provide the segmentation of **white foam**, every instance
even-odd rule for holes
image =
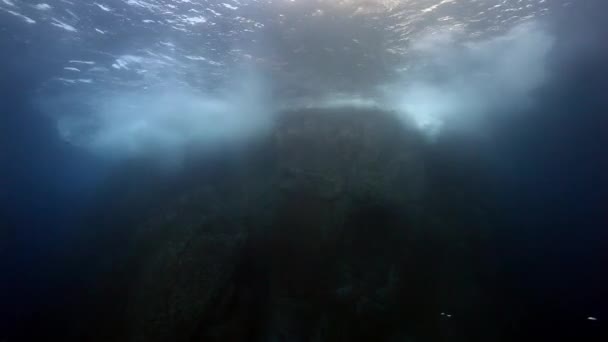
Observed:
[[[72,79],[60,78],[56,78],[56,80],[60,81],[65,83],[72,84],[76,83],[76,81]]]
[[[151,11],[156,11],[161,8],[157,5],[153,4],[152,3],[140,0],[128,0],[126,3],[129,5],[137,7],[145,8]]]
[[[9,13],[22,19],[29,24],[35,24],[36,22],[36,21],[20,13],[10,10],[5,10]]]
[[[40,3],[42,4],[37,4],[33,6],[36,9],[44,11],[51,10],[52,8],[51,6],[45,3]]]
[[[226,8],[230,9],[231,10],[237,10],[238,8],[237,6],[231,5],[227,3],[222,3],[222,5]]]
[[[77,29],[74,27],[55,18],[53,18],[53,22],[51,22],[51,25],[61,28],[67,31],[73,32],[77,32]]]
[[[171,42],[166,42],[162,41],[158,43],[164,46],[166,46],[170,48],[175,48],[175,44]]]
[[[182,18],[182,21],[190,25],[195,25],[205,23],[207,22],[207,20],[204,16],[188,17],[186,16]]]
[[[138,56],[130,55],[124,55],[114,61],[116,62],[112,64],[112,68],[120,70],[122,69],[126,70],[129,70],[130,68],[129,66],[133,64],[139,64],[143,62],[144,58]]]
[[[76,60],[69,60],[69,63],[81,64],[94,65],[95,63],[94,61],[90,61]]]
[[[199,56],[191,56],[188,55],[184,56],[184,57],[190,60],[201,61],[207,61],[207,58]]]
[[[428,7],[422,10],[421,12],[426,13],[432,12],[444,4],[454,2],[454,0],[442,0],[442,1],[434,5]]]
[[[102,4],[96,3],[93,4],[95,5],[102,10],[106,12],[111,12],[112,10],[112,9]]]
[[[206,10],[213,14],[215,16],[222,16],[221,13],[218,12],[210,8],[206,8]]]
[[[65,9],[65,11],[69,14],[76,20],[80,20],[80,18],[73,12],[69,9]]]

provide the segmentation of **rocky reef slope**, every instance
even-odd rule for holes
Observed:
[[[86,314],[78,314],[71,333],[86,340],[145,341],[471,341],[488,337],[492,327],[479,324],[489,320],[488,294],[481,286],[491,275],[492,266],[486,263],[491,229],[483,196],[465,182],[473,175],[449,169],[458,169],[389,113],[365,109],[307,109],[283,114],[271,136],[246,148],[229,148],[204,160],[188,162],[183,170],[170,175],[155,173],[137,162],[119,173],[105,189],[106,198],[90,219],[97,232],[84,243],[87,265],[96,265],[88,278],[88,292],[79,303],[86,303]]]

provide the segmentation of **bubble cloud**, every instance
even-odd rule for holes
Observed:
[[[494,113],[499,112],[503,109],[515,110],[530,105],[533,91],[545,83],[547,79],[548,57],[554,43],[554,38],[539,23],[530,23],[521,24],[502,34],[489,39],[483,39],[463,41],[455,31],[438,31],[420,36],[411,43],[411,53],[416,61],[398,81],[384,88],[387,104],[397,111],[402,119],[418,128],[431,137],[435,137],[446,129],[471,129]]]
[[[153,158],[168,164],[178,164],[188,151],[204,152],[228,144],[242,143],[267,131],[272,124],[273,109],[265,99],[264,91],[268,88],[260,79],[253,76],[239,79],[240,83],[213,94],[206,94],[182,84],[178,85],[167,84],[157,87],[141,90],[92,92],[78,95],[76,100],[74,94],[67,98],[53,99],[54,105],[44,104],[44,108],[54,108],[51,115],[55,118],[58,131],[64,140],[78,146],[83,147],[101,156],[116,159],[144,156]]]

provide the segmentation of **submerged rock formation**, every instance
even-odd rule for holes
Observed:
[[[322,110],[311,109],[282,114],[271,138],[239,151],[234,150],[192,166],[170,180],[137,171],[117,179],[118,188],[111,191],[113,219],[104,224],[112,227],[101,240],[105,246],[97,256],[106,270],[93,278],[97,292],[89,302],[97,320],[81,326],[77,334],[91,340],[152,341],[406,341],[418,337],[436,340],[449,333],[444,329],[445,309],[459,305],[455,291],[474,289],[476,275],[467,273],[467,263],[477,258],[469,247],[480,240],[480,225],[459,232],[450,228],[458,221],[435,210],[441,207],[432,187],[435,181],[429,178],[427,148],[423,140],[389,113],[373,110],[350,109]],[[443,272],[455,265],[463,266],[456,272]],[[100,326],[105,332],[99,337]]]

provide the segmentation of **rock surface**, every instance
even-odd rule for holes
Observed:
[[[112,300],[123,304],[105,310],[108,339],[129,341],[384,341],[437,340],[450,333],[444,328],[447,309],[464,310],[472,301],[481,302],[475,286],[478,275],[466,270],[479,266],[477,248],[484,223],[476,222],[466,230],[454,228],[465,221],[450,214],[441,198],[460,191],[443,189],[443,195],[437,193],[437,182],[428,166],[438,164],[428,157],[428,150],[423,140],[388,113],[374,110],[350,109],[322,110],[309,109],[284,114],[278,122],[272,137],[243,151],[232,151],[211,162],[207,161],[186,171],[167,185],[144,187],[133,185],[134,196],[125,196],[122,203],[114,203],[112,226],[124,229],[122,244],[124,255],[115,256],[101,282],[99,298],[119,294]],[[154,184],[154,175],[150,180],[132,180],[137,184]]]

